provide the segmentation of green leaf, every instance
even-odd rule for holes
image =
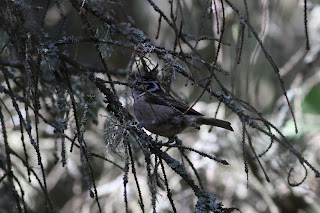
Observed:
[[[312,87],[305,97],[302,103],[302,112],[305,113],[316,114],[320,114],[320,83]]]

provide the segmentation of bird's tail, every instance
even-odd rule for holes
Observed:
[[[230,122],[214,118],[208,117],[202,116],[204,117],[198,117],[198,119],[196,121],[197,124],[202,125],[202,124],[214,126],[220,127],[231,131],[234,131],[232,127],[231,126]]]

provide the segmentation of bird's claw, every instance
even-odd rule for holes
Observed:
[[[139,128],[142,128],[146,125],[144,123],[140,123],[136,126]]]

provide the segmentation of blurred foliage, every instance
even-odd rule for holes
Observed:
[[[302,103],[302,111],[303,113],[320,114],[320,84],[316,84],[318,85],[313,86],[310,90],[306,95]]]

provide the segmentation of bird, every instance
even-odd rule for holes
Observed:
[[[234,131],[230,123],[231,122],[205,116],[197,111],[191,108],[183,102],[172,97],[167,91],[163,90],[161,85],[158,81],[156,75],[158,73],[152,70],[141,76],[133,82],[132,93],[134,101],[133,106],[134,115],[139,122],[138,126],[145,129],[154,134],[169,138],[168,142],[174,142],[175,136],[185,130],[186,128],[191,127],[199,128],[200,125],[209,125],[223,128],[227,130]]]

